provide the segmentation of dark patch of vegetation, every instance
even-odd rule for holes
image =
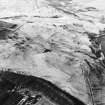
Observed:
[[[91,48],[92,55],[93,53],[95,55],[97,59],[101,57],[102,50],[100,48],[100,42],[98,38],[98,34],[86,32],[84,33],[87,34],[89,38],[92,45],[88,46]]]
[[[11,92],[13,93],[9,93],[8,92],[9,96],[4,102],[4,104],[0,104],[1,105],[17,105],[19,101],[23,98],[23,96],[16,92]]]
[[[13,72],[6,71],[1,73],[1,78],[3,79],[8,78],[6,79],[17,86],[15,87],[20,87],[18,86],[22,87],[19,89],[23,89],[25,88],[29,89],[29,90],[34,92],[38,92],[48,98],[49,100],[58,105],[86,105],[78,99],[66,92],[62,90],[50,82],[41,78],[36,77],[32,76],[25,76],[27,75],[13,73]]]
[[[2,21],[0,21],[0,28],[4,27],[5,28],[16,28],[17,26],[17,24],[10,23]]]
[[[0,105],[16,105],[18,102],[22,97],[22,95],[18,94],[20,93],[12,92],[12,90],[15,86],[15,84],[14,84],[5,78],[6,79],[1,79],[0,84]],[[15,100],[15,101],[14,102],[14,100]]]
[[[92,105],[103,105],[105,102],[104,98],[105,99],[104,95],[105,97],[104,93],[105,94],[104,90],[105,86],[105,68],[101,61],[94,61],[94,63],[87,60],[85,60],[85,61],[87,65],[88,66],[84,67],[84,69],[82,68],[84,72],[84,77],[86,81],[88,93],[89,94],[89,98],[92,103]]]
[[[0,21],[0,40],[7,40],[9,35],[13,32],[13,28],[14,30],[17,26],[17,24],[8,23],[6,22]]]
[[[11,31],[9,31],[5,29],[6,30],[0,30],[0,40],[7,40],[8,36],[10,32]]]

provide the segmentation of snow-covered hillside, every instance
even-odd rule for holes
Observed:
[[[4,69],[10,68],[14,71],[19,72],[23,72],[28,75],[38,76],[48,80],[55,84],[59,87],[77,97],[81,100],[87,104],[92,105],[88,98],[86,81],[85,81],[82,69],[81,70],[81,65],[84,65],[84,59],[89,61],[94,63],[94,61],[90,56],[94,57],[95,56],[91,51],[90,47],[92,44],[89,39],[87,33],[92,33],[98,36],[100,30],[104,30],[105,26],[105,11],[104,0],[48,0],[0,0],[0,21],[4,21],[17,24],[20,28],[16,30],[18,37],[13,39],[3,40],[0,41],[0,67]],[[8,34],[11,36],[11,33]]]

